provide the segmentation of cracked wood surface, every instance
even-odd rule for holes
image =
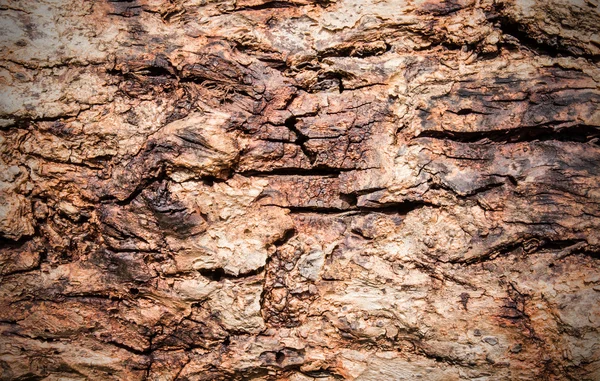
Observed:
[[[600,143],[600,8],[596,0],[289,0],[134,0],[126,1],[0,0],[0,379],[139,380],[578,380],[600,380]]]

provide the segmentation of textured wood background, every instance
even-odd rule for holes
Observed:
[[[597,0],[336,0],[138,0],[130,1],[0,0],[0,371],[2,380],[251,380],[600,380],[600,110],[600,9]]]

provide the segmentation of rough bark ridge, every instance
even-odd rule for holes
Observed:
[[[600,380],[600,164],[600,69],[600,10],[596,0],[288,0],[135,0],[129,1],[1,0],[0,5],[0,236],[0,362],[2,379],[255,380]]]

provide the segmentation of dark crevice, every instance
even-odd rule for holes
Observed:
[[[243,11],[255,11],[276,9],[291,8],[298,8],[303,7],[310,4],[298,3],[293,1],[273,0],[275,1],[270,1],[260,4],[253,5],[249,5],[231,10],[229,10],[225,13],[229,13]],[[334,0],[314,0],[312,4],[318,5],[326,9]]]
[[[412,211],[423,208],[427,207],[432,208],[439,208],[439,206],[434,204],[429,203],[422,201],[403,201],[405,202],[390,203],[386,203],[377,205],[363,206],[358,206],[357,208],[360,212],[373,213],[396,214],[400,214],[405,215]]]
[[[129,196],[122,200],[116,202],[117,205],[127,205],[131,203],[135,199],[147,188],[153,184],[162,182],[168,179],[166,172],[164,168],[160,168],[157,174],[154,176],[143,179],[138,185],[133,192],[131,192]]]
[[[308,149],[304,144],[310,139],[305,135],[298,129],[296,125],[298,120],[297,120],[296,116],[291,116],[285,120],[284,125],[292,132],[296,135],[296,140],[293,142],[298,145],[299,145],[302,151],[309,160],[312,165],[316,160],[316,154]]]
[[[17,320],[0,320],[0,324],[14,325],[18,325],[19,320],[20,321],[24,319],[19,319]]]
[[[140,350],[132,347],[123,343],[118,342],[114,341],[102,341],[105,343],[127,351],[134,354],[144,356],[151,354],[152,350],[150,346],[144,350]]]
[[[259,171],[253,170],[251,171],[237,172],[237,174],[247,177],[259,177],[282,176],[303,176],[326,177],[333,178],[338,177],[341,173],[356,170],[354,169],[344,169],[319,166],[320,167],[306,168],[277,168],[266,171]]]
[[[540,248],[548,250],[552,250],[561,251],[567,248],[573,247],[575,245],[582,243],[586,243],[586,241],[584,240],[579,240],[569,239],[567,240],[544,241],[540,247]]]
[[[468,265],[481,264],[494,259],[499,256],[508,254],[513,252],[516,250],[522,249],[522,241],[518,242],[512,242],[504,244],[499,245],[493,248],[488,252],[476,257],[464,259],[460,259],[448,261],[450,263],[466,264]]]
[[[597,139],[600,138],[600,128],[595,126],[583,125],[577,125],[569,127],[555,128],[550,125],[538,126],[521,127],[513,129],[492,131],[461,132],[449,131],[424,131],[414,138],[429,138],[459,142],[464,143],[512,143],[542,141],[554,141],[598,144]]]
[[[215,269],[200,269],[199,272],[204,277],[210,279],[208,280],[219,282],[223,278],[226,276],[225,271],[221,268],[217,268]]]
[[[229,177],[223,178],[212,175],[205,175],[201,177],[192,179],[195,181],[200,181],[205,185],[211,187],[212,187],[217,183],[225,183]]]
[[[261,274],[264,270],[264,266],[263,266],[256,269],[243,273],[237,275],[229,274],[222,268],[206,269],[199,269],[198,272],[204,277],[208,278],[209,280],[218,282],[224,279],[236,279],[250,277],[255,276]]]
[[[474,110],[470,108],[464,108],[455,112],[451,110],[447,110],[447,112],[453,113],[461,116],[473,114],[482,115],[489,115],[489,113],[482,112]]]
[[[278,364],[282,364],[285,359],[285,353],[282,351],[277,351],[275,354],[275,359]]]
[[[134,72],[134,74],[147,76],[152,77],[166,77],[175,78],[175,75],[173,70],[165,67],[159,66],[150,66],[141,70]]]
[[[339,196],[341,200],[345,202],[351,207],[357,207],[358,199],[358,195],[354,193],[348,194],[343,194],[343,193]]]
[[[289,209],[291,213],[299,214],[306,213],[331,214],[338,214],[359,213],[364,214],[368,213],[397,214],[405,215],[412,211],[425,207],[431,207],[438,208],[437,205],[418,201],[420,202],[405,202],[380,204],[380,206],[359,206],[353,205],[347,208],[326,207],[310,206],[279,206],[283,208]],[[272,205],[276,207],[280,205]]]
[[[280,139],[268,137],[264,138],[260,138],[259,140],[263,142],[276,143],[285,143],[283,144],[291,143],[295,143],[295,140],[285,139]],[[246,132],[245,130],[244,133],[248,134],[247,130]]]
[[[122,297],[116,295],[106,294],[78,293],[74,293],[66,295],[61,295],[57,298],[74,299],[81,299],[100,300],[104,300],[114,302],[118,302],[124,300]],[[45,300],[44,298],[39,300]]]
[[[289,210],[293,214],[317,213],[320,214],[338,214],[350,212],[356,212],[358,209],[348,209],[331,207],[303,206],[288,206],[270,205],[273,206],[278,206]]]
[[[206,78],[198,76],[188,76],[190,77],[186,77],[180,78],[179,83],[193,83],[199,85],[205,85],[206,87],[210,87],[211,83],[214,87],[216,87],[216,83]]]
[[[584,248],[586,249],[582,249],[574,251],[568,254],[581,254],[593,259],[600,259],[600,249],[596,248],[595,249],[591,248]]]
[[[516,178],[512,175],[508,174],[509,175],[504,175],[505,178],[508,179],[511,184],[511,185],[516,186],[518,185],[518,182]]]
[[[454,193],[459,197],[467,197],[475,195],[480,193],[484,193],[490,190],[501,187],[505,185],[505,182],[494,182],[496,183],[491,183],[481,187],[462,193],[458,193],[454,190],[449,188],[443,187],[442,188],[450,191]],[[516,184],[509,180],[511,184],[516,185]],[[513,179],[515,178],[511,176],[512,180]]]
[[[155,78],[161,78],[174,80],[178,80],[185,83],[185,79],[180,79],[178,71],[165,56],[158,55],[152,64],[138,68],[132,71],[119,69],[112,69],[106,70],[106,73],[110,75],[117,76],[129,79],[134,79],[142,77]]]
[[[581,48],[574,46],[568,46],[563,39],[558,36],[546,36],[530,31],[526,25],[520,24],[503,13],[504,4],[499,3],[495,6],[495,10],[487,15],[488,20],[495,21],[504,35],[511,36],[518,41],[518,45],[522,46],[538,55],[554,57],[569,56],[577,58],[581,57],[596,62],[600,61],[600,57],[590,54],[586,54]],[[511,47],[510,39],[504,39],[510,41],[503,44],[507,46]]]
[[[295,236],[297,232],[296,233],[295,227],[291,229],[287,230],[282,237],[274,242],[273,241],[273,245],[278,246],[282,246],[288,242],[289,240]]]
[[[234,9],[236,10],[234,11],[256,10],[282,9],[283,8],[291,8],[300,6],[300,4],[295,4],[291,2],[274,0],[276,1],[271,1],[260,4],[254,5],[250,5]]]
[[[23,236],[18,239],[19,240],[14,240],[0,236],[0,249],[19,249],[29,241],[33,236]]]
[[[585,240],[568,239],[570,240],[561,240],[544,242],[540,249],[545,250],[549,250],[557,253],[556,260],[559,260],[572,255],[584,255],[594,259],[599,257],[599,252],[597,247],[590,244]],[[552,267],[555,265],[551,263],[548,267]]]

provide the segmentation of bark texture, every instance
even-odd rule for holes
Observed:
[[[134,0],[128,1],[0,0],[0,371],[4,380],[331,380],[600,380],[600,110],[600,9],[596,0]]]

